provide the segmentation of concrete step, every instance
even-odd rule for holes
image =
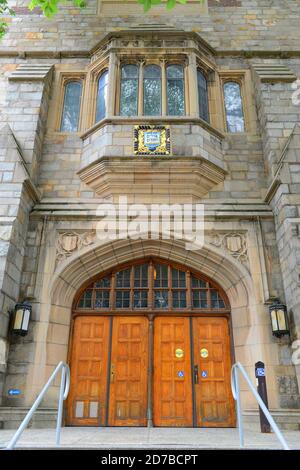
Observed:
[[[280,428],[284,430],[300,430],[300,409],[270,409],[271,414]],[[0,406],[0,429],[16,429],[20,424],[28,411],[29,407],[10,407]],[[35,413],[30,423],[29,427],[38,429],[47,428],[55,428],[56,425],[57,409],[40,407]],[[259,420],[258,409],[253,410],[249,409],[243,410],[243,418],[245,423],[250,429],[259,430]]]
[[[130,449],[224,449],[239,449],[239,443],[238,430],[234,428],[148,428],[96,428],[64,427],[61,434],[61,449],[109,449],[113,450]],[[55,429],[26,429],[20,439],[16,448],[23,449],[55,449]],[[280,444],[274,434],[262,434],[256,430],[245,429],[245,449],[280,449]],[[300,431],[285,431],[284,435],[290,448],[300,450]],[[0,446],[4,447],[13,434],[13,430],[1,430],[0,435]]]

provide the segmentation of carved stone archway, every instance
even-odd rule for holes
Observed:
[[[45,343],[40,342],[41,347],[36,349],[34,362],[32,366],[32,377],[37,385],[33,387],[31,382],[30,391],[38,390],[54,365],[54,354],[57,360],[67,360],[71,318],[72,303],[77,292],[84,283],[95,276],[116,266],[146,257],[155,257],[191,268],[214,280],[225,291],[230,303],[232,320],[234,353],[235,360],[240,360],[252,374],[253,360],[262,356],[263,340],[260,336],[259,324],[265,322],[264,315],[264,306],[260,303],[248,270],[240,261],[216,247],[211,245],[204,245],[202,249],[197,251],[187,251],[185,241],[163,240],[119,240],[85,247],[60,262],[52,278],[51,284],[44,287],[47,293],[48,301],[42,304],[42,314],[48,324],[47,330],[45,329]],[[47,405],[52,406],[56,401],[57,391],[54,387],[47,400]],[[249,400],[248,407],[253,405]]]

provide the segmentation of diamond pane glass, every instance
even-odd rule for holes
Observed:
[[[226,82],[224,85],[224,93],[225,107],[227,127],[228,132],[234,132],[232,133],[240,132],[244,132],[245,130],[242,101],[240,85],[235,82]]]
[[[117,273],[116,276],[116,286],[121,288],[125,288],[130,287],[130,272],[131,272],[130,268],[128,268]]]
[[[80,112],[80,107],[82,86],[80,82],[70,82],[66,84],[65,89],[64,98],[63,111],[60,130],[64,132],[76,132],[78,129],[79,116]]]
[[[173,291],[173,308],[186,308],[186,291],[181,291]]]
[[[116,291],[116,308],[129,308],[130,304],[130,291]]]
[[[172,65],[167,68],[167,101],[168,115],[175,116],[180,116],[185,114],[184,89],[184,82],[183,67],[179,65]]]
[[[95,298],[95,308],[109,308],[109,291],[104,290],[102,291],[96,291]]]
[[[154,294],[154,304],[155,308],[163,309],[168,307],[168,291],[155,291]]]
[[[120,115],[125,116],[132,116],[137,115],[138,101],[138,67],[135,65],[126,65],[122,67],[121,78],[120,108]]]
[[[98,92],[97,96],[96,117],[96,122],[100,121],[100,120],[105,118],[106,114],[107,103],[108,81],[108,71],[106,70],[100,77],[98,81]]]
[[[137,308],[146,308],[148,305],[148,292],[147,290],[143,291],[136,291],[135,289],[134,294],[134,307]]]
[[[159,66],[154,65],[150,65],[145,67],[144,72],[144,115],[152,116],[161,114],[161,70]]]

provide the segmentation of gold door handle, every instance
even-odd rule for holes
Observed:
[[[114,382],[115,374],[115,365],[113,364],[111,364],[110,379],[111,383]]]

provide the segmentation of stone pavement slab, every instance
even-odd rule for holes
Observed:
[[[61,447],[71,449],[186,449],[239,449],[239,443],[238,430],[234,428],[195,428],[123,428],[119,427],[111,428],[98,428],[64,427],[61,434]],[[55,434],[55,429],[26,429],[17,444],[16,448],[34,449],[45,449],[54,448]],[[274,434],[264,434],[252,429],[245,429],[245,449],[280,449],[280,444]],[[300,431],[284,431],[283,433],[291,449],[300,449]],[[14,433],[14,430],[0,430],[0,447],[4,448]]]

